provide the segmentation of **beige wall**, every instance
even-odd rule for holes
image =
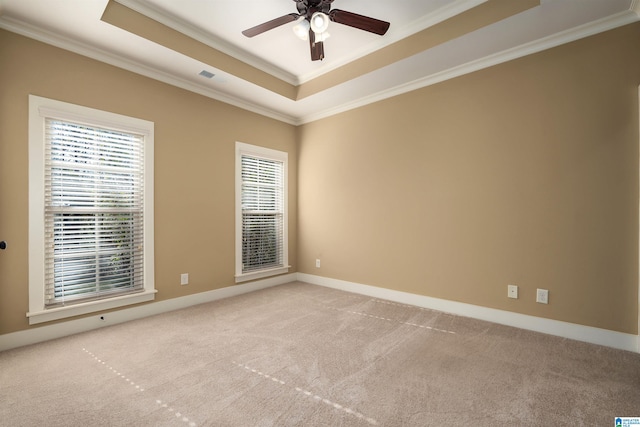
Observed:
[[[634,334],[638,326],[638,85],[640,81],[640,24],[634,24],[306,125],[299,129],[299,271],[306,273]],[[550,290],[550,305],[534,303],[537,287]],[[509,283],[520,285],[520,299],[507,299]],[[315,268],[315,258],[321,258],[321,269]]]
[[[290,250],[291,270],[635,334],[638,322],[638,85],[640,81],[640,24],[635,24],[302,126],[294,127],[0,30],[0,240],[7,240],[10,248],[0,254],[0,334],[27,329],[28,291],[28,211],[27,94],[34,94],[155,121],[155,207],[157,300],[234,285],[234,142],[238,140],[290,152]],[[550,305],[534,303],[536,287],[550,289]],[[520,285],[520,300],[506,299],[506,284]],[[179,286],[179,273],[190,272],[190,286]],[[315,269],[315,258],[322,258],[322,268]]]
[[[27,128],[28,95],[32,94],[149,120],[155,122],[155,267],[157,301],[234,285],[234,170],[235,142],[239,141],[287,151],[290,159],[290,217],[290,263],[296,272],[297,186],[296,127],[258,115],[4,31],[0,31],[0,239],[8,242],[8,249],[0,252],[0,334],[27,329],[28,291],[28,154]],[[180,274],[189,272],[190,285],[180,286]]]

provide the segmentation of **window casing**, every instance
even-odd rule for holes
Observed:
[[[146,121],[30,95],[29,138],[29,229],[29,322],[36,323],[152,300],[155,294],[153,269],[153,123]]]
[[[288,153],[237,142],[236,147],[236,282],[246,281],[288,272],[288,207],[287,194]]]

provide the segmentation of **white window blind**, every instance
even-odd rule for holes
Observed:
[[[144,136],[48,118],[45,121],[45,290],[45,308],[53,307],[137,292],[144,290],[143,275],[144,207]]]
[[[241,157],[242,181],[241,187],[242,211],[242,274],[258,270],[285,267],[284,220],[285,207],[284,198],[284,162],[265,158],[242,153]]]

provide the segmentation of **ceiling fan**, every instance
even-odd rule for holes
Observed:
[[[241,32],[247,37],[253,37],[290,22],[296,21],[301,17],[305,18],[294,27],[294,32],[300,37],[309,40],[312,61],[321,60],[325,57],[323,42],[328,36],[326,30],[330,21],[345,25],[384,36],[390,26],[388,22],[338,9],[331,10],[331,3],[335,0],[295,0],[298,13],[291,13],[263,23]]]

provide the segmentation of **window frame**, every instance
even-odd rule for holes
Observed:
[[[46,98],[29,94],[29,285],[29,310],[27,314],[30,324],[36,324],[100,311],[153,300],[156,292],[154,278],[154,161],[154,123],[149,121]],[[143,290],[139,292],[119,295],[52,308],[45,308],[45,188],[45,122],[47,118],[55,119],[143,135],[145,148],[144,153],[144,206],[143,245],[144,249],[143,262]]]
[[[288,254],[288,153],[277,150],[249,144],[241,142],[236,142],[235,153],[235,243],[236,247],[235,254],[235,279],[236,283],[242,282],[288,273],[290,268]],[[258,269],[243,273],[242,252],[243,229],[242,194],[242,156],[244,155],[283,163],[283,190],[283,213],[282,252],[282,267]]]

